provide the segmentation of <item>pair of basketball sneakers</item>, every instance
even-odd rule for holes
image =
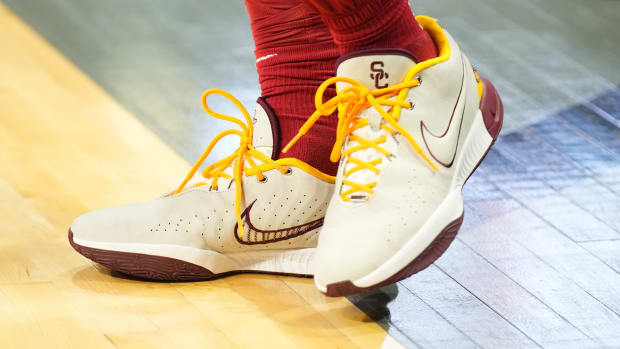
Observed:
[[[330,159],[340,161],[337,177],[329,176],[299,160],[282,156],[277,120],[265,102],[259,98],[253,119],[234,97],[222,90],[207,90],[202,97],[203,108],[210,115],[236,124],[238,128],[223,132],[214,139],[179,187],[153,201],[97,210],[78,217],[69,230],[69,242],[80,254],[112,269],[143,278],[163,280],[204,280],[229,273],[244,272],[313,275],[317,288],[328,296],[344,296],[396,282],[426,268],[444,252],[455,237],[463,219],[462,187],[484,157],[499,134],[503,118],[503,105],[491,82],[480,78],[451,36],[429,17],[417,16],[418,21],[438,46],[439,56],[420,63],[403,50],[372,50],[357,52],[340,59],[335,77],[324,82],[317,91],[315,112],[284,151],[291,147],[321,117],[338,113],[337,139]],[[216,143],[228,134],[240,136],[240,146],[233,154],[206,167],[201,173],[197,171]],[[242,111],[244,120],[213,112],[205,101],[212,94],[224,95]],[[323,92],[335,83],[338,95],[323,103]]]

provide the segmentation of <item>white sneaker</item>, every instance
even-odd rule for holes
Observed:
[[[111,269],[143,278],[163,280],[201,280],[228,273],[245,271],[305,275],[311,274],[310,266],[328,202],[333,192],[335,178],[320,172],[304,162],[290,158],[278,159],[280,136],[277,120],[265,102],[259,98],[253,120],[235,97],[221,90],[208,90],[202,97],[204,109],[213,116],[236,123],[240,129],[225,131],[213,140],[178,190],[151,201],[98,210],[78,217],[69,230],[69,242],[82,255]],[[200,174],[195,174],[216,142],[228,134],[240,135],[240,146],[232,155],[209,166]],[[207,96],[214,93],[221,94],[235,103],[243,113],[245,121],[213,112],[206,104]]]
[[[439,57],[417,64],[407,52],[400,50],[370,50],[355,53],[342,58],[337,69],[337,77],[327,80],[316,93],[321,94],[328,85],[336,83],[339,91],[337,96],[319,107],[300,131],[299,137],[320,117],[338,108],[339,128],[332,160],[340,160],[335,192],[328,209],[315,260],[315,282],[319,290],[329,296],[344,296],[396,282],[426,268],[444,252],[455,237],[463,219],[462,187],[489,150],[499,133],[503,118],[503,107],[499,96],[489,81],[480,79],[451,36],[429,17],[419,16],[418,21],[429,33],[438,47]]]

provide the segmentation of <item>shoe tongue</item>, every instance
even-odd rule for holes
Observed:
[[[343,56],[337,61],[336,76],[352,78],[360,82],[372,90],[384,88],[402,82],[406,74],[417,61],[408,51],[397,49],[370,49],[350,53]],[[339,90],[349,85],[340,81],[337,86]]]
[[[258,98],[253,119],[253,146],[258,150],[269,157],[274,160],[278,159],[281,142],[281,135],[278,121],[274,113],[262,97]]]
[[[337,76],[352,78],[363,84],[371,90],[381,89],[402,82],[408,72],[416,63],[416,59],[407,51],[395,49],[393,50],[367,50],[354,52],[340,58],[337,67]],[[348,180],[357,183],[364,184],[376,181],[377,173],[367,169],[360,169],[347,176]],[[370,126],[357,129],[354,133],[362,138],[371,139],[386,135],[384,130],[373,131]],[[367,148],[350,155],[360,159],[369,160],[383,157],[383,154],[372,148]],[[382,116],[373,108],[367,108],[357,117],[369,119],[371,124],[380,124]],[[362,190],[350,194],[349,198],[353,201],[366,201],[370,195]],[[391,152],[396,152],[396,143],[387,137],[387,142],[381,146]],[[359,167],[356,163],[345,160],[343,164],[345,173]],[[347,149],[361,145],[355,141],[351,141],[346,144]],[[346,88],[349,84],[342,82],[338,82],[338,91]],[[343,183],[340,192],[347,191],[353,187]],[[383,161],[375,167],[381,170],[387,165],[387,161]]]

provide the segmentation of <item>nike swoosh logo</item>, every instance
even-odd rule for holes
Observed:
[[[456,156],[461,129],[465,111],[465,103],[462,103],[462,112],[456,113],[463,92],[464,84],[465,67],[463,65],[462,74],[462,78],[460,90],[451,116],[445,131],[439,135],[433,134],[421,120],[420,123],[422,137],[431,157],[437,162],[446,168],[450,168],[453,164]],[[454,116],[460,114],[459,120],[454,120]],[[458,126],[452,124],[456,124],[458,122]]]
[[[237,241],[242,244],[247,245],[264,244],[282,241],[294,238],[315,230],[323,225],[324,218],[322,218],[303,224],[286,228],[271,230],[265,230],[257,228],[252,222],[250,216],[250,212],[257,199],[244,210],[241,216],[241,220],[244,221],[244,236],[242,239],[238,233],[238,222],[234,228],[234,234]]]
[[[257,60],[256,58],[256,63],[259,63],[260,62],[276,56],[278,55],[276,54],[269,54],[258,58]]]

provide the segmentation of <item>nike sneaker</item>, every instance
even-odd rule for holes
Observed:
[[[259,98],[253,119],[233,96],[222,90],[208,90],[202,97],[203,108],[210,115],[236,124],[239,128],[224,131],[213,140],[177,189],[149,202],[136,203],[93,211],[77,218],[69,229],[69,241],[75,250],[86,257],[111,269],[142,278],[161,280],[202,280],[229,273],[240,272],[258,272],[300,275],[312,275],[310,267],[328,203],[333,193],[335,177],[322,173],[304,162],[291,158],[279,158],[280,134],[277,119],[264,100]],[[229,135],[240,136],[240,147],[229,156],[206,166],[202,172],[197,172],[218,141]],[[212,111],[205,102],[210,94],[222,95],[232,101],[242,112],[243,120]]]
[[[446,250],[455,237],[463,220],[462,187],[485,156],[499,134],[503,118],[503,107],[499,96],[490,81],[480,78],[451,36],[429,17],[417,16],[419,23],[432,36],[440,56],[420,63],[405,50],[367,50],[346,55],[339,60],[337,76],[326,81],[317,92],[317,110],[308,120],[286,150],[309,129],[318,118],[337,112],[339,119],[336,144],[331,155],[333,161],[340,161],[334,195],[328,208],[315,259],[315,282],[319,290],[329,296],[344,296],[394,283],[426,268]],[[338,95],[323,103],[322,94],[331,84],[336,84]]]

